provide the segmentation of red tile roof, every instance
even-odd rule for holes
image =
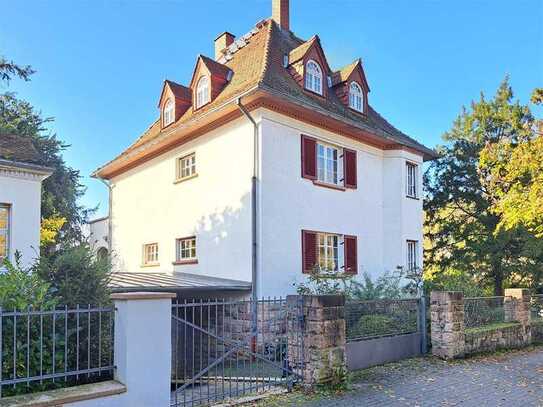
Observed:
[[[435,152],[398,130],[370,107],[367,116],[355,113],[341,102],[334,92],[329,92],[326,99],[312,95],[302,89],[283,65],[284,56],[289,54],[289,58],[299,58],[319,37],[315,36],[308,41],[301,40],[290,31],[282,30],[271,18],[258,23],[254,29],[238,39],[226,49],[225,56],[218,62],[204,56],[199,56],[210,71],[225,77],[231,71],[232,75],[230,80],[215,99],[198,110],[188,109],[168,131],[188,123],[192,120],[220,107],[249,91],[261,90],[324,114],[386,139],[388,143],[396,143],[413,149],[422,153],[426,157],[435,157]],[[120,160],[125,160],[136,148],[139,152],[148,143],[158,137],[161,133],[160,121],[157,120],[129,147],[119,156],[96,171],[97,176],[105,169]],[[356,66],[356,61],[342,69],[336,74],[340,79]]]

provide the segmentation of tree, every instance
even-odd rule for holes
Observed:
[[[543,136],[541,132],[542,121],[535,121],[530,128],[517,139],[504,139],[497,142],[487,144],[481,153],[480,168],[481,175],[484,185],[491,191],[494,198],[492,210],[502,218],[498,227],[508,230],[520,226],[524,227],[538,237],[543,239]],[[543,89],[535,89],[532,95],[532,102],[539,104],[543,102]]]
[[[4,150],[10,152],[16,159],[21,156],[27,161],[53,168],[53,174],[44,181],[42,189],[42,218],[49,226],[62,224],[59,230],[46,230],[50,238],[51,232],[61,240],[75,242],[82,240],[81,226],[92,211],[84,208],[77,203],[86,190],[80,181],[80,173],[66,164],[61,153],[70,146],[58,140],[57,135],[49,133],[47,126],[53,119],[43,117],[30,103],[19,99],[12,93],[7,92],[0,95],[0,158]],[[16,76],[28,81],[30,76],[34,71],[29,67],[20,67],[11,62],[7,63],[3,57],[0,61],[0,80],[6,81]],[[54,242],[47,238],[41,240],[47,244],[43,249],[46,254],[54,249]]]
[[[499,87],[493,99],[487,101],[482,94],[480,100],[472,103],[470,111],[464,108],[454,123],[451,130],[444,135],[445,144],[438,149],[440,157],[432,162],[425,174],[425,189],[427,197],[425,204],[425,228],[427,240],[425,255],[426,268],[433,274],[454,271],[471,274],[478,281],[492,286],[495,295],[502,295],[504,285],[515,285],[536,284],[540,281],[543,267],[543,241],[522,225],[507,229],[499,227],[503,217],[492,208],[496,198],[494,190],[490,189],[480,171],[480,154],[489,143],[514,142],[531,137],[534,119],[528,107],[513,101],[513,93],[506,78]]]

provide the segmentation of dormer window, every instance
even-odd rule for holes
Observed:
[[[319,65],[313,60],[309,60],[306,64],[305,75],[305,88],[322,96],[323,92],[322,79],[323,81],[322,71]]]
[[[349,89],[349,107],[359,112],[363,112],[363,92],[361,86],[356,82],[351,82]]]
[[[202,76],[199,80],[197,84],[196,97],[196,107],[197,109],[201,107],[210,102],[210,93],[209,78],[206,76]]]
[[[163,126],[165,127],[169,125],[174,122],[174,104],[172,100],[168,99],[164,106],[163,115]]]

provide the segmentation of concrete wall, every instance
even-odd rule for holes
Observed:
[[[9,170],[0,168],[0,204],[9,204],[11,211],[9,245],[9,259],[13,261],[15,251],[19,251],[22,255],[23,266],[29,266],[39,255],[39,245],[41,214],[41,184],[42,176],[36,175],[28,172],[15,169]]]
[[[112,252],[115,270],[129,272],[162,271],[166,272],[177,271],[251,281],[251,223],[250,200],[252,165],[252,127],[246,119],[240,119],[154,159],[113,179],[113,206],[112,210],[113,240]],[[196,235],[198,264],[173,266],[172,262],[176,259],[175,239]],[[192,152],[196,154],[197,177],[176,184],[176,159]],[[142,267],[142,244],[158,242],[160,266],[155,267]]]
[[[421,164],[421,157],[402,151],[383,151],[336,134],[328,132],[271,112],[261,110],[258,117],[261,122],[261,147],[262,151],[260,193],[260,209],[261,217],[259,226],[261,246],[259,267],[261,274],[259,289],[260,295],[277,295],[294,292],[296,284],[306,280],[302,273],[301,230],[305,229],[354,235],[358,237],[358,273],[368,272],[373,278],[406,264],[406,239],[422,241],[422,201],[405,198],[405,163],[407,159]],[[301,177],[301,134],[305,134],[320,140],[357,151],[358,188],[354,190],[339,191],[316,186],[311,181]],[[422,244],[419,244],[419,260],[422,260]],[[422,181],[419,170],[419,186]]]

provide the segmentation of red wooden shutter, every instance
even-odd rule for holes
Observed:
[[[302,164],[301,172],[303,178],[313,179],[317,179],[317,172],[316,149],[316,140],[310,137],[301,134],[301,166]]]
[[[302,229],[302,269],[303,273],[312,273],[317,262],[317,236],[315,232],[310,232]]]
[[[344,180],[345,178],[344,184],[346,188],[350,188],[355,189],[357,188],[357,155],[355,150],[344,149],[343,153],[344,159]]]
[[[357,236],[350,236],[344,235],[344,248],[345,268],[345,272],[351,274],[357,274]]]

